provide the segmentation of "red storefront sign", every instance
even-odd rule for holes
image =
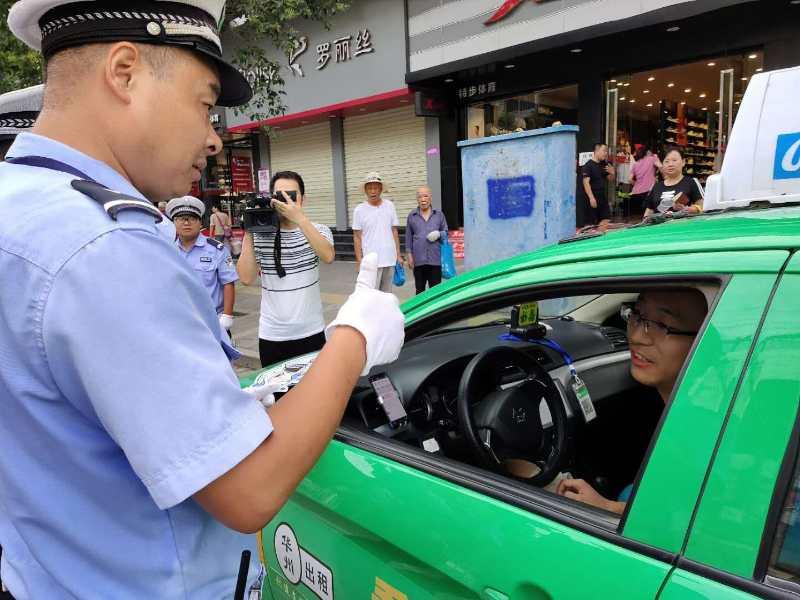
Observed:
[[[246,193],[254,191],[252,164],[251,157],[234,155],[231,158],[231,172],[232,188],[235,193]]]
[[[506,0],[498,9],[484,24],[486,25],[490,25],[499,21],[505,18],[521,4],[524,0]],[[531,0],[538,4],[548,1],[549,0]]]

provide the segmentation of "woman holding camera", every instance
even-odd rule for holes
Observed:
[[[237,269],[241,282],[247,285],[254,285],[260,273],[262,290],[259,330],[259,349],[262,368],[302,354],[320,350],[325,343],[324,330],[325,325],[319,283],[319,260],[330,263],[336,258],[331,230],[325,225],[312,223],[303,211],[305,187],[302,177],[294,171],[283,171],[274,174],[270,182],[271,204],[279,216],[280,226],[275,232],[246,232],[243,246]]]

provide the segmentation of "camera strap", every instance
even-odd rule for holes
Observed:
[[[273,247],[273,258],[275,265],[276,271],[279,278],[284,278],[286,275],[286,271],[282,265],[281,258],[281,229],[279,225],[276,231]]]

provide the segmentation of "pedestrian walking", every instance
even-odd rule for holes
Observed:
[[[275,232],[247,232],[237,267],[242,283],[250,286],[256,282],[260,272],[262,290],[259,326],[259,354],[263,367],[294,357],[322,349],[325,342],[324,331],[325,326],[319,279],[319,262],[332,263],[335,257],[332,233],[327,226],[311,222],[303,210],[305,199],[305,182],[299,174],[291,170],[274,173],[270,183],[270,192],[279,196],[283,200],[273,200],[272,204],[280,214],[280,236]]]
[[[18,134],[31,130],[42,106],[43,90],[43,84],[30,87],[0,95],[0,161],[4,160],[7,151]]]
[[[8,23],[13,34],[43,55],[46,80],[44,107],[31,133],[18,134],[0,168],[0,303],[3,313],[0,349],[0,538],[4,581],[16,599],[217,599],[233,595],[243,549],[258,557],[254,533],[271,520],[329,443],[360,373],[397,357],[404,336],[403,320],[396,297],[366,287],[376,269],[374,257],[365,257],[359,284],[327,331],[328,341],[301,383],[270,409],[268,387],[241,388],[227,358],[236,353],[225,344],[212,301],[191,269],[159,232],[156,202],[186,195],[222,144],[207,118],[211,107],[247,105],[253,94],[243,74],[223,60],[218,26],[225,10],[223,0],[69,2],[64,0],[19,0],[9,10]],[[246,574],[248,588],[256,583],[260,569],[255,560]]]
[[[399,222],[393,202],[381,196],[384,191],[383,181],[379,173],[370,171],[362,185],[362,190],[367,198],[354,209],[352,224],[356,262],[359,266],[363,256],[375,252],[378,256],[378,290],[391,292],[395,264],[401,258],[398,228]]]
[[[578,211],[578,227],[589,225],[598,225],[603,228],[608,225],[610,218],[610,209],[607,197],[607,181],[615,177],[615,169],[607,162],[608,154],[608,148],[605,143],[599,142],[594,145],[593,156],[581,168],[581,176],[583,196],[582,211]]]
[[[415,285],[417,294],[425,291],[426,287],[432,287],[439,284],[442,278],[441,255],[441,241],[447,238],[448,227],[444,214],[431,206],[432,198],[432,192],[429,186],[421,186],[417,191],[418,208],[414,209],[407,217],[406,238],[407,263],[414,273]]]
[[[216,240],[225,244],[230,249],[230,240],[232,236],[231,221],[228,214],[220,210],[219,203],[212,204],[212,214],[210,220],[210,228],[209,235]]]
[[[703,212],[704,191],[702,186],[696,178],[685,176],[683,172],[685,165],[682,150],[676,147],[668,148],[662,162],[662,172],[663,180],[656,182],[646,200],[644,218],[648,217],[654,213],[668,213],[684,211],[694,215]]]
[[[166,207],[166,215],[175,225],[177,234],[174,243],[180,255],[197,275],[211,298],[217,314],[221,328],[225,330],[230,338],[230,330],[234,322],[235,286],[238,276],[229,250],[222,242],[212,238],[208,238],[201,233],[202,219],[205,213],[205,204],[200,200],[190,195],[170,200]]]
[[[646,199],[656,182],[656,171],[662,168],[662,164],[657,155],[651,152],[646,145],[637,144],[634,156],[635,160],[632,170],[631,177],[634,183],[631,198],[631,206],[636,208],[639,211],[644,212]]]

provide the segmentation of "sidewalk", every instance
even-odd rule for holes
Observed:
[[[232,331],[235,344],[243,356],[236,364],[237,372],[243,372],[260,368],[258,345],[258,334],[261,292],[260,282],[249,287],[237,282],[236,286],[235,319]],[[336,261],[331,264],[320,264],[320,281],[324,315],[326,323],[332,322],[339,309],[354,288],[356,273],[355,262]],[[393,289],[401,303],[414,295],[413,273],[406,268],[406,284],[402,287]],[[456,261],[459,273],[463,267],[461,261]]]

